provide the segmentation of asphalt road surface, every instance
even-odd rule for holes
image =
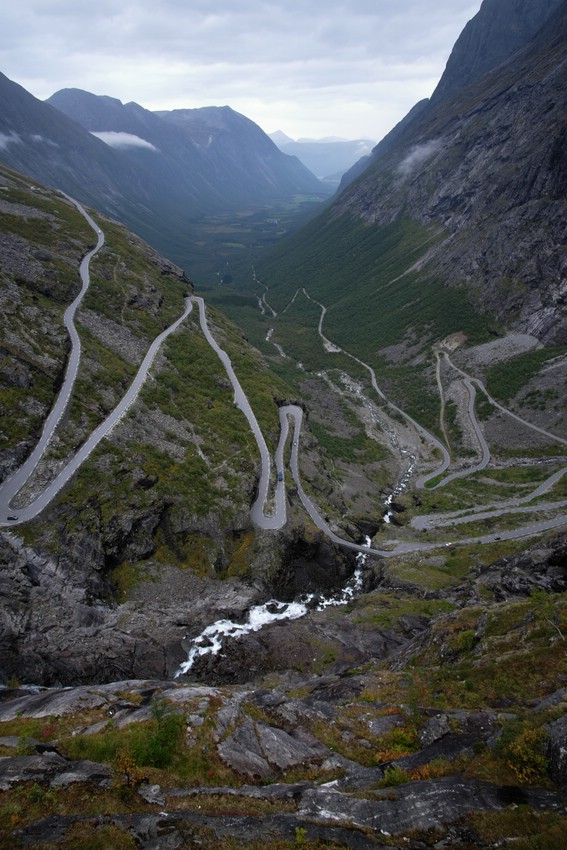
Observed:
[[[273,463],[262,432],[248,399],[239,382],[228,355],[218,344],[208,328],[205,304],[202,298],[195,296],[187,297],[183,314],[153,341],[131,385],[118,405],[94,431],[65,467],[40,495],[23,508],[14,509],[11,504],[38,464],[69,402],[79,366],[81,351],[79,337],[74,324],[74,316],[90,283],[89,268],[90,260],[104,244],[104,234],[79,203],[73,201],[97,235],[97,246],[84,257],[80,267],[82,286],[81,292],[65,312],[64,320],[71,338],[71,350],[63,386],[52,410],[46,420],[40,441],[27,460],[0,488],[0,526],[16,526],[36,516],[49,504],[100,442],[121,419],[136,399],[161,344],[189,315],[194,304],[198,304],[200,324],[203,334],[223,364],[234,391],[234,402],[246,417],[257,444],[260,456],[260,469],[257,497],[251,509],[251,519],[260,528],[273,531],[282,528],[287,520],[286,471],[285,453],[290,434],[290,419],[293,425],[289,455],[289,469],[302,505],[317,527],[336,544],[369,555],[384,557],[454,545],[450,543],[393,540],[386,549],[375,549],[343,539],[336,534],[303,489],[299,467],[299,453],[303,412],[300,407],[292,405],[280,407],[280,436]],[[427,441],[441,452],[443,459],[438,468],[417,480],[417,486],[423,487],[427,481],[446,470],[451,459],[444,445],[402,410],[387,400],[377,383],[374,370],[347,351],[343,352],[368,370],[374,390]],[[520,529],[492,533],[473,538],[456,539],[455,543],[488,543],[503,539],[515,539],[565,525],[567,516],[563,516],[529,523]],[[476,467],[448,476],[444,481],[485,468],[489,461],[490,453],[474,414],[475,388],[473,382],[488,395],[480,381],[457,369],[462,374],[469,392],[469,415],[482,450],[482,457]],[[469,512],[477,519],[518,511],[518,505],[546,492],[567,470],[561,470],[553,475],[530,495],[487,510],[483,505]],[[423,529],[431,527],[436,519],[441,526],[468,519],[457,513],[414,519],[414,528]],[[319,331],[328,352],[341,350],[323,336],[322,329],[325,308],[319,304],[322,310]],[[543,510],[567,506],[567,501],[534,507],[530,510]],[[490,399],[495,406],[527,425],[523,420]],[[529,426],[549,436],[553,436],[535,426]],[[566,444],[566,440],[554,438]]]

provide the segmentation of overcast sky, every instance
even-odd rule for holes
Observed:
[[[469,19],[479,11],[481,0],[274,0],[98,0],[87,5],[77,0],[18,0],[4,4],[0,34],[0,71],[42,100],[59,89],[73,87],[138,103],[151,110],[228,105],[258,123],[267,133],[280,129],[293,138],[333,136],[379,140],[419,100],[430,95],[443,71],[454,42]]]

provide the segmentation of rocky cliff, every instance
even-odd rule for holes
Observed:
[[[320,219],[257,263],[258,276],[271,287],[274,307],[285,306],[297,285],[304,285],[329,308],[328,325],[336,340],[348,347],[348,329],[344,335],[339,314],[348,314],[359,328],[360,354],[371,355],[373,334],[389,340],[389,329],[396,326],[396,335],[429,339],[441,331],[435,302],[443,289],[447,303],[453,297],[462,299],[451,329],[461,331],[468,304],[493,334],[512,330],[531,333],[546,345],[565,344],[565,268],[563,226],[565,215],[565,133],[567,46],[567,10],[562,2],[544,24],[524,47],[484,74],[473,61],[474,79],[462,88],[448,67],[444,94],[420,105],[376,149],[367,169],[344,188]],[[473,47],[468,41],[455,53],[465,61]],[[481,41],[482,28],[472,27],[477,46]],[[402,302],[420,304],[417,310],[407,311]]]
[[[405,132],[393,149],[380,156],[363,177],[336,200],[333,215],[348,214],[374,225],[387,226],[403,215],[442,229],[446,235],[419,264],[426,274],[439,276],[449,285],[463,287],[476,307],[506,326],[532,333],[546,343],[565,343],[563,229],[566,176],[564,113],[567,39],[567,14],[564,3],[526,49],[451,98],[435,102]]]
[[[528,0],[484,0],[478,13],[466,26],[454,45],[443,74],[431,98],[432,105],[459,94],[463,89],[506,61],[530,42],[546,22],[561,5],[562,0],[539,0],[535,3]]]
[[[274,626],[259,642],[251,636],[227,643],[215,666],[243,682],[235,685],[125,677],[111,684],[49,690],[11,686],[0,691],[0,782],[5,816],[0,833],[4,846],[66,848],[79,839],[85,847],[189,848],[330,847],[366,850],[377,846],[415,850],[553,846],[566,827],[565,620],[563,600],[567,581],[564,537],[477,570],[445,597],[414,595],[409,587],[389,589],[390,578],[382,572],[379,589],[353,603],[346,618],[313,613],[304,628]],[[353,655],[355,634],[366,639],[366,654]],[[344,658],[331,661],[328,649],[342,645]],[[271,659],[262,670],[262,648]],[[370,599],[376,620],[369,624]],[[140,668],[150,659],[138,656]],[[320,651],[325,638],[328,657]]]

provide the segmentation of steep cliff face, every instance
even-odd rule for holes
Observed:
[[[334,217],[344,213],[378,227],[390,225],[403,216],[437,228],[446,235],[420,263],[426,275],[439,275],[447,284],[466,287],[467,294],[480,311],[496,317],[502,325],[534,334],[545,343],[567,341],[564,311],[565,285],[564,231],[566,170],[567,12],[564,3],[529,46],[455,97],[433,105],[411,125],[392,148],[383,153],[356,183],[342,193],[331,212]]]
[[[462,90],[490,71],[509,60],[512,55],[526,46],[555,11],[560,7],[562,0],[540,0],[534,3],[529,0],[485,0],[477,14],[468,22],[453,48],[443,74],[430,99],[425,99],[417,103],[408,113],[375,147],[369,160],[364,159],[355,164],[345,175],[341,183],[341,189],[361,175],[371,162],[380,158],[399,143],[403,144],[404,136],[420,125],[420,121],[427,118],[431,110],[441,102],[460,94]]]
[[[458,94],[462,89],[502,63],[527,44],[561,4],[562,0],[484,0],[478,13],[465,27],[454,46],[441,79],[431,98],[432,105]]]

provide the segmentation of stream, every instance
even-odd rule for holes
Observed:
[[[284,602],[273,599],[249,609],[245,623],[240,623],[226,619],[219,620],[208,626],[196,637],[192,640],[189,648],[187,661],[182,663],[174,678],[189,673],[198,657],[209,654],[218,654],[222,650],[225,639],[237,639],[244,635],[260,630],[266,625],[278,621],[300,619],[312,610],[319,611],[329,607],[345,605],[362,591],[362,575],[367,556],[361,552],[356,556],[356,567],[353,573],[339,594],[325,598],[315,593],[303,595],[298,601]],[[363,545],[370,547],[371,541],[370,537],[366,537]]]

